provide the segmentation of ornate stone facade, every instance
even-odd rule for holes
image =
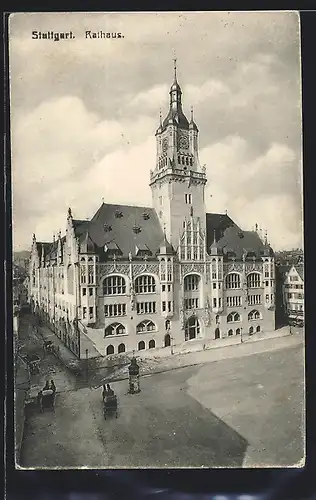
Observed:
[[[175,77],[169,93],[170,99],[169,112],[156,131],[157,156],[155,169],[150,173],[153,207],[143,207],[103,204],[90,221],[74,220],[70,208],[67,215],[66,234],[50,243],[38,243],[34,235],[30,265],[30,295],[37,313],[53,326],[69,348],[81,357],[80,346],[76,341],[78,337],[78,325],[100,353],[111,356],[135,350],[164,349],[197,339],[216,342],[217,338],[274,329],[274,292],[275,284],[273,250],[254,232],[242,231],[227,214],[206,213],[205,204],[206,167],[200,165],[198,142],[199,131],[191,113],[190,122],[182,111],[182,92],[178,83],[175,67]]]

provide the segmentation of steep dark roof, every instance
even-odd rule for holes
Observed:
[[[89,224],[89,220],[81,220],[73,219],[73,223],[75,234],[76,237],[81,236],[87,229]]]
[[[49,253],[50,252],[52,243],[46,242],[36,242],[36,245],[39,257],[40,259],[42,256],[42,246],[44,249],[44,260],[46,257]]]
[[[249,255],[254,255],[258,258],[262,256],[265,246],[258,234],[254,231],[243,231],[227,214],[214,214],[206,213],[206,225],[207,247],[208,252],[210,252],[210,248],[214,241],[214,231],[217,244],[223,251],[224,255],[228,252],[233,252],[237,260],[242,258],[245,253],[249,253]]]
[[[304,265],[302,264],[298,264],[294,266],[301,279],[304,281]]]
[[[175,109],[171,107],[170,108],[168,114],[164,120],[163,123],[162,127],[163,131],[168,125],[170,121],[171,122],[183,129],[189,130],[189,123],[187,119],[182,110],[181,106],[179,106]]]
[[[141,248],[145,246],[155,255],[164,236],[157,216],[153,208],[145,207],[122,205],[107,204],[103,203],[90,222],[88,227],[89,236],[96,246],[100,248],[110,242],[115,242],[118,247],[121,251],[123,256],[127,257],[130,253],[135,257],[136,247]]]
[[[277,265],[276,268],[276,272],[284,279],[287,273],[288,273],[292,266],[290,265]]]
[[[86,231],[85,233],[81,234],[81,236],[79,238],[80,248],[80,252],[83,253],[94,253],[96,249],[94,244],[90,237],[88,232]]]
[[[206,213],[206,228],[207,250],[211,246],[214,241],[214,230],[215,232],[216,243],[222,238],[226,229],[230,227],[236,227],[239,231],[240,229],[228,215],[224,214],[210,213]]]

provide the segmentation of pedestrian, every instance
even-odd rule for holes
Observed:
[[[49,380],[46,380],[45,386],[44,386],[43,390],[50,390],[50,385]]]
[[[104,401],[107,393],[107,389],[105,384],[103,384],[102,399],[104,403]]]
[[[54,382],[53,379],[51,380],[50,389],[53,391],[54,395],[56,391],[56,387]]]
[[[107,385],[107,390],[108,394],[112,396],[114,395],[114,392],[108,383]]]

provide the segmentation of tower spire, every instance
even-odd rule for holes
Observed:
[[[192,105],[190,111],[190,118],[192,123],[194,120],[194,116],[193,118],[194,109]]]
[[[175,56],[173,60],[174,64],[174,82],[177,83],[177,59]]]

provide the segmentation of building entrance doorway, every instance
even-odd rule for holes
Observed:
[[[185,341],[194,339],[199,335],[200,331],[200,325],[198,320],[199,319],[194,316],[193,316],[187,320],[185,328]]]
[[[220,332],[219,328],[216,328],[215,331],[215,339],[219,339],[220,337]]]
[[[169,334],[166,334],[164,338],[164,347],[169,347],[171,344],[171,338]]]

